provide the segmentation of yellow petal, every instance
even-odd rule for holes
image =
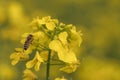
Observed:
[[[39,71],[40,64],[43,62],[44,62],[41,56],[40,56],[38,51],[37,50],[34,60],[36,60],[35,65],[34,69],[35,67],[35,71]]]
[[[48,30],[54,30],[55,26],[56,27],[54,22],[50,22],[46,23],[46,26]]]
[[[24,79],[22,80],[36,80],[37,78],[37,76],[30,70],[26,69],[26,71],[25,69],[23,73],[25,74],[23,75]]]
[[[74,52],[73,52],[69,50],[70,51],[65,51],[65,54],[61,53],[61,58],[65,60],[63,61],[65,61],[69,63],[76,63],[77,62],[77,58]]]
[[[16,65],[17,64],[19,60],[12,60],[11,64],[14,65]]]
[[[57,52],[58,54],[59,59],[65,62],[69,63],[73,63],[77,62],[77,59],[74,53],[67,48],[66,46],[64,47],[59,40],[55,40],[51,41],[51,43],[49,45],[50,49],[51,49]]]
[[[48,51],[42,51],[40,54],[41,58],[42,57],[46,62],[48,58]]]
[[[37,61],[42,62],[44,62],[38,51],[37,51],[35,56],[37,60]]]
[[[35,71],[39,71],[39,69],[41,62],[37,62],[35,65]]]
[[[26,60],[29,59],[29,55],[24,53],[21,53],[20,56],[21,61],[22,60]]]
[[[82,41],[81,34],[78,34],[80,33],[76,31],[76,27],[72,27],[71,32],[72,32],[71,37],[71,46],[73,46],[73,47],[77,45],[78,46],[80,47],[80,45]]]
[[[64,49],[61,50],[63,51],[59,51],[58,54],[59,59],[65,62],[70,63],[76,63],[77,61],[77,59],[75,55],[72,51],[68,51]]]
[[[54,40],[50,42],[49,47],[51,49],[57,52],[58,52],[62,49],[59,48],[61,48],[61,44],[59,40]]]
[[[58,35],[58,36],[61,41],[64,45],[67,44],[67,39],[68,35],[67,32],[63,32]]]
[[[10,55],[10,59],[14,59],[15,58],[17,54],[15,53],[13,53]]]
[[[66,66],[62,68],[60,68],[60,70],[66,72],[66,73],[70,73],[75,72],[78,66],[76,65],[68,65],[70,66]]]
[[[76,35],[78,44],[79,48],[82,42],[82,39],[80,34],[78,33]]]
[[[28,61],[26,64],[27,69],[28,68],[32,68],[35,64],[36,62],[34,60],[30,60],[32,61]]]

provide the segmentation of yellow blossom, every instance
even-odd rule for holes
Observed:
[[[79,46],[79,48],[82,41],[81,34],[80,36],[79,32],[76,31],[76,27],[74,26],[70,29],[71,31],[71,36],[70,34],[71,37],[70,42],[70,46],[75,47],[75,46]]]
[[[54,29],[56,26],[54,22],[48,22],[50,23],[46,23],[46,26],[48,30],[54,30]]]
[[[51,41],[51,43],[49,45],[50,49],[51,49],[57,52],[58,54],[59,59],[67,63],[73,63],[77,62],[77,59],[73,51],[69,50],[67,46],[63,46],[59,40],[55,40]]]
[[[43,18],[42,17],[42,21],[44,21],[47,29],[50,30],[54,30],[55,26],[56,27],[55,23],[57,23],[57,20],[53,19],[52,20],[50,16],[48,16]]]
[[[29,60],[26,64],[26,67],[27,69],[32,68],[34,67],[35,71],[39,71],[41,65],[44,61],[49,63],[50,60],[51,64],[50,62],[51,65],[53,60],[54,61],[56,58],[60,59],[56,61],[59,61],[65,63],[66,66],[62,68],[60,68],[60,70],[68,73],[74,72],[77,68],[79,63],[77,58],[75,54],[75,50],[81,45],[82,40],[81,36],[78,31],[77,33],[76,27],[71,24],[67,25],[63,23],[59,23],[57,19],[52,19],[50,18],[52,17],[48,16],[40,19],[39,17],[35,18],[31,24],[29,25],[33,28],[31,33],[27,33],[23,34],[21,42],[23,44],[23,48],[28,38],[29,37],[27,36],[32,35],[32,41],[28,42],[28,48],[29,49],[25,50],[21,48],[17,48],[13,54],[11,54],[10,59],[12,59],[12,65],[13,65],[17,64],[20,60],[24,60],[29,58],[29,55],[32,59],[33,60]],[[24,73],[24,80],[34,80],[38,78],[29,70],[25,70]],[[64,78],[57,78],[54,80],[67,80]],[[49,52],[51,52],[50,57],[49,54],[48,56]],[[32,51],[34,52],[36,51],[35,55]],[[58,57],[57,58],[55,54],[57,54]],[[33,55],[31,55],[32,52]],[[49,50],[51,51],[48,51]]]
[[[35,71],[39,71],[39,68],[42,62],[44,62],[41,56],[40,56],[38,51],[37,51],[34,58],[32,59],[34,60],[31,60],[26,63],[26,67],[28,68],[32,68],[34,66]]]
[[[58,24],[58,20],[54,19],[50,19],[52,18],[49,16],[45,17],[44,17],[41,19],[37,18],[36,21],[38,24],[40,28],[42,24],[43,25],[46,25],[46,28],[49,30],[55,30],[53,29],[57,26],[55,25]]]
[[[65,45],[67,44],[67,39],[68,35],[67,32],[61,32],[58,36],[62,43]]]
[[[23,73],[25,74],[23,75],[24,79],[22,80],[36,80],[37,78],[37,76],[30,70],[26,69],[26,71],[25,69]]]
[[[13,52],[10,56],[10,60],[11,58],[12,60],[11,64],[14,65],[18,63],[19,61],[28,59],[29,58],[28,54],[23,53],[23,49],[21,48],[16,48],[14,54]]]

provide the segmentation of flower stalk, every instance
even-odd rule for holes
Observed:
[[[46,75],[46,80],[50,80],[50,62],[51,54],[51,50],[49,48],[48,57],[47,64],[46,68],[47,66]]]

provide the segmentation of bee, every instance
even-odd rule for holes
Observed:
[[[33,35],[29,34],[27,38],[26,39],[25,43],[24,44],[24,50],[27,50],[28,49],[30,44],[33,40]]]

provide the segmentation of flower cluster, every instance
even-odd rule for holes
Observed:
[[[21,48],[20,48],[16,50],[15,51],[10,57],[13,61],[12,62],[13,65],[17,64],[19,61],[23,60],[27,60],[26,67],[28,69],[32,68],[34,66],[35,71],[39,71],[41,69],[39,68],[42,63],[46,63],[48,58],[49,50],[51,51],[51,59],[54,59],[54,55],[57,54],[58,58],[58,60],[66,64],[65,65],[65,66],[60,69],[60,70],[65,72],[70,73],[75,71],[79,63],[79,61],[76,56],[74,50],[75,47],[80,47],[81,41],[82,43],[81,35],[80,33],[76,31],[76,27],[71,24],[67,25],[64,24],[59,22],[57,19],[51,19],[51,17],[49,16],[46,17],[44,17],[41,19],[38,17],[34,19],[30,25],[31,29],[32,27],[32,32],[23,34],[22,37],[21,42],[24,46],[26,40],[29,35],[31,35],[33,36],[33,40],[32,41],[27,43],[28,44],[28,48],[29,49],[25,50]],[[29,55],[30,57],[32,53],[33,54],[36,56],[31,56],[34,58],[31,60],[29,59]]]

